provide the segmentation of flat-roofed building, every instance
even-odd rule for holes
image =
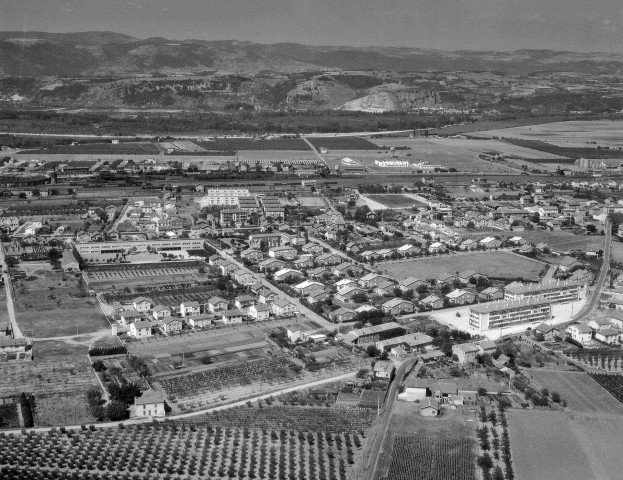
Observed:
[[[75,248],[79,254],[95,254],[118,253],[127,253],[131,251],[142,252],[147,252],[149,249],[157,251],[168,251],[191,250],[203,249],[204,243],[204,239],[196,239],[180,238],[178,239],[154,240],[137,241],[101,242],[75,243]]]
[[[506,287],[504,296],[505,300],[518,300],[533,297],[538,297],[548,299],[559,303],[575,301],[579,300],[585,293],[587,284],[581,281],[550,281],[537,284],[519,285]]]
[[[200,202],[201,206],[216,205],[228,205],[237,206],[239,203],[239,197],[247,197],[251,195],[248,189],[242,188],[213,188],[207,190],[206,194]]]
[[[475,305],[470,308],[469,325],[471,329],[482,331],[493,329],[511,327],[517,325],[535,322],[548,322],[552,317],[552,313],[551,306],[553,302],[550,300],[542,298],[526,298],[521,300],[492,302]]]

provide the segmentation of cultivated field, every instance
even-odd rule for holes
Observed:
[[[36,394],[62,394],[86,392],[90,386],[98,385],[90,364],[85,357],[81,358],[57,358],[52,361],[36,361],[25,363],[0,363],[0,397],[15,395],[23,392]]]
[[[537,125],[525,126],[479,132],[470,135],[487,137],[494,136],[532,140],[539,140],[549,143],[569,147],[596,147],[586,142],[595,142],[600,145],[615,146],[621,145],[621,131],[623,131],[623,120],[613,121],[578,121],[560,122]]]
[[[619,401],[623,403],[623,375],[597,374],[591,374],[591,377],[601,386],[605,389],[614,397]]]
[[[473,270],[486,276],[492,278],[514,279],[519,278],[529,281],[538,281],[540,272],[546,268],[546,264],[532,259],[506,252],[495,251],[497,252],[483,253],[457,254],[380,263],[376,264],[381,270],[400,280],[413,276],[423,279],[435,278],[444,273],[452,273],[465,270]]]
[[[323,409],[279,409],[278,418],[264,414],[263,410],[254,409],[249,416],[246,408],[219,416],[210,416],[205,425],[200,422],[189,425],[171,423],[128,427],[124,429],[105,429],[68,435],[57,433],[0,438],[0,471],[9,472],[17,478],[27,478],[37,469],[52,469],[65,478],[79,474],[81,478],[104,478],[85,476],[91,471],[109,472],[110,478],[219,478],[262,479],[293,478],[304,480],[346,479],[358,457],[366,433],[374,420],[373,414],[365,416],[358,411]],[[297,421],[301,418],[313,419],[313,423]]]
[[[566,402],[569,409],[573,411],[587,413],[599,413],[617,415],[623,415],[623,405],[611,395],[586,373],[582,372],[544,371],[536,369],[525,369],[526,373],[542,388],[546,388],[551,392],[557,391]]]
[[[35,398],[35,414],[34,421],[36,427],[53,426],[63,425],[69,423],[73,425],[86,424],[94,422],[95,418],[90,414],[86,398],[86,390],[85,392],[72,394],[38,395]]]
[[[389,471],[384,480],[410,480],[414,479],[429,480],[476,480],[476,470],[474,460],[474,440],[466,438],[447,438],[435,436],[414,435],[412,436],[395,436],[392,449]]]
[[[323,198],[318,196],[298,196],[297,199],[302,207],[311,207],[326,208],[327,204]]]
[[[585,480],[598,479],[602,480],[591,467],[580,442],[576,437],[564,413],[549,411],[538,411],[508,410],[507,415],[511,445],[511,454],[514,471],[518,480],[531,480],[536,479],[559,480],[580,479]]]
[[[549,247],[555,251],[559,251],[586,250],[588,246],[598,246],[603,249],[603,236],[595,235],[576,235],[571,232],[563,230],[557,231],[525,231],[521,232],[500,232],[499,235],[508,237],[519,236],[525,240],[532,243],[546,243]]]
[[[114,286],[116,290],[124,286],[133,286],[147,284],[153,286],[159,284],[169,284],[205,281],[210,277],[204,273],[200,273],[200,269],[208,270],[207,265],[201,262],[191,261],[187,262],[167,262],[136,264],[124,264],[91,266],[85,271],[85,276],[90,287],[96,289],[108,289]]]

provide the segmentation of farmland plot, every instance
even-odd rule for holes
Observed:
[[[542,371],[535,369],[526,370],[527,374],[536,381],[541,388],[546,388],[551,392],[556,391],[561,395],[562,399],[566,401],[569,409],[578,412],[594,412],[608,414],[619,415],[623,414],[623,405],[619,402],[586,373],[582,372],[558,371]]]
[[[511,454],[513,461],[513,466],[517,480],[530,480],[535,479],[560,480],[578,479],[587,480],[602,480],[610,478],[621,478],[606,476],[597,471],[594,463],[590,462],[583,447],[586,440],[579,438],[575,435],[567,417],[564,413],[552,411],[537,411],[509,410],[507,414],[511,445]]]
[[[472,480],[476,478],[474,447],[474,440],[466,438],[449,438],[437,436],[416,435],[414,436],[396,436],[393,443],[390,467],[385,480],[410,480],[414,479],[427,480]]]

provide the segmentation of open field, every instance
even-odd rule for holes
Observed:
[[[372,194],[370,195],[366,195],[366,197],[391,209],[395,209],[408,208],[415,206],[419,207],[425,205],[417,200],[416,200],[408,195],[402,194]]]
[[[619,146],[623,143],[621,139],[621,131],[623,131],[623,120],[606,121],[599,120],[597,121],[577,121],[559,122],[527,126],[523,126],[501,129],[484,131],[471,134],[475,136],[488,137],[496,136],[500,137],[538,140],[557,145],[569,147],[595,147],[588,142],[595,142],[599,145],[610,146]],[[623,151],[621,155],[623,159]]]
[[[66,435],[59,433],[0,438],[0,471],[9,472],[17,478],[27,478],[38,468],[49,468],[66,478],[77,473],[84,479],[104,478],[90,476],[89,470],[109,471],[113,478],[212,478],[268,479],[287,478],[306,480],[346,480],[359,455],[366,434],[375,419],[373,415],[363,416],[361,411],[325,409],[280,409],[277,417],[264,414],[262,409],[232,409],[221,415],[209,416],[205,424],[163,423],[114,429],[103,429]],[[299,422],[301,418],[314,421]],[[20,452],[32,452],[26,456]]]
[[[193,142],[207,150],[227,151],[250,150],[310,150],[309,145],[302,139],[297,138],[285,139],[255,140],[252,138],[216,138],[209,141]]]
[[[511,447],[511,454],[514,471],[518,480],[531,480],[536,479],[559,480],[579,479],[586,480],[596,479],[604,480],[591,467],[579,441],[575,436],[564,413],[549,411],[538,411],[510,410],[507,413]]]
[[[68,423],[75,425],[93,423],[96,419],[90,414],[85,392],[72,394],[40,395],[35,396],[35,415],[34,419],[36,427],[51,426],[56,426]]]
[[[314,147],[318,148],[323,147],[328,149],[347,150],[365,150],[367,149],[376,150],[378,145],[364,138],[358,137],[352,137],[340,136],[338,137],[308,137],[307,139]]]
[[[326,208],[327,204],[323,198],[319,196],[298,196],[297,199],[302,207],[311,207]]]
[[[472,270],[491,278],[498,278],[511,279],[522,278],[528,281],[539,281],[539,273],[546,268],[546,264],[529,258],[501,251],[487,253],[451,254],[432,257],[386,262],[376,264],[381,270],[400,280],[413,276],[423,279],[435,278],[444,273],[453,273],[457,271]]]
[[[541,243],[546,243],[552,249],[559,252],[577,250],[586,250],[587,246],[599,245],[599,248],[603,248],[603,241],[604,237],[599,235],[584,235],[580,234],[576,235],[572,232],[563,230],[553,231],[526,230],[521,232],[500,232],[498,235],[510,238],[518,236],[529,242],[536,244]]]
[[[285,164],[315,164],[321,162],[320,158],[308,147],[307,150],[247,150],[239,151],[237,155],[238,161],[244,162],[253,165],[256,163],[267,164],[271,162],[281,162]]]
[[[572,411],[588,413],[601,413],[615,415],[623,415],[623,405],[611,395],[586,373],[582,372],[543,371],[536,369],[525,369],[524,372],[542,388],[546,388],[551,392],[557,391],[567,403],[567,407]]]

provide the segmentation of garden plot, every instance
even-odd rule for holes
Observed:
[[[409,195],[403,194],[373,194],[364,196],[364,199],[368,199],[389,209],[405,209],[413,207],[418,207],[425,206],[425,204],[413,198]]]
[[[430,257],[377,263],[381,270],[399,280],[414,276],[423,279],[436,278],[445,273],[453,273],[458,271],[473,270],[490,278],[511,279],[523,278],[528,281],[539,281],[541,272],[548,267],[545,263],[505,251],[462,254],[449,254]]]

